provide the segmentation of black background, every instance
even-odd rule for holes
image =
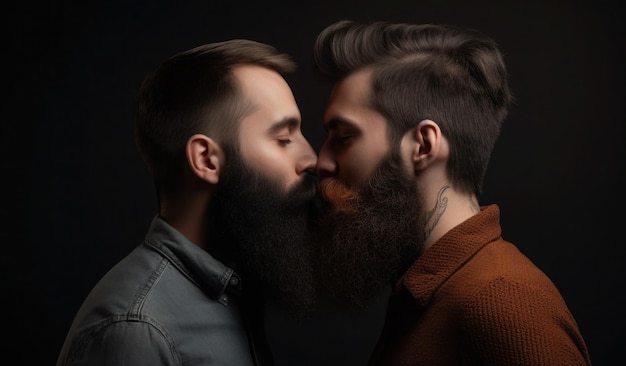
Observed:
[[[451,23],[474,27],[491,35],[504,49],[517,102],[506,123],[493,155],[481,204],[499,203],[502,213],[503,235],[547,273],[560,290],[580,326],[595,365],[624,365],[626,284],[623,265],[625,240],[619,235],[624,224],[624,29],[617,3],[590,1],[353,1],[336,2],[136,1],[51,1],[4,5],[4,33],[10,38],[2,44],[3,80],[9,80],[10,93],[4,99],[2,139],[3,179],[1,279],[2,315],[8,322],[2,348],[20,364],[53,364],[76,310],[97,279],[142,240],[156,208],[153,186],[133,144],[132,123],[133,99],[143,76],[171,54],[208,42],[243,37],[269,43],[292,55],[300,66],[298,74],[288,78],[302,111],[303,131],[317,151],[324,138],[321,119],[329,88],[317,80],[310,61],[313,39],[322,28],[339,19]],[[360,315],[332,309],[321,311],[310,320],[299,324],[274,313],[268,326],[280,365],[363,365],[381,323],[382,297],[368,310]]]

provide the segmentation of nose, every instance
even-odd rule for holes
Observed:
[[[307,140],[303,138],[304,141],[301,153],[297,162],[296,167],[296,171],[298,175],[300,175],[307,172],[314,173],[317,161],[317,156],[315,152]]]
[[[337,172],[337,165],[335,161],[332,157],[332,155],[329,150],[326,143],[321,148],[319,156],[317,160],[316,170],[316,174],[321,178],[331,176],[335,176]]]

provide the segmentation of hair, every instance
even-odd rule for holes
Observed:
[[[508,110],[514,99],[509,89],[506,69],[502,54],[494,40],[475,30],[446,25],[373,22],[366,24],[343,20],[326,27],[318,36],[314,50],[314,61],[318,70],[331,81],[337,82],[353,72],[366,68],[373,69],[371,106],[386,117],[392,146],[398,147],[402,136],[421,121],[428,119],[437,122],[450,145],[450,157],[446,172],[455,189],[480,195],[489,160]]]
[[[162,63],[151,73],[147,75],[141,85],[137,99],[134,125],[136,145],[152,176],[159,196],[175,194],[180,188],[185,158],[185,147],[188,140],[193,134],[203,134],[210,137],[228,151],[238,151],[237,141],[239,130],[239,123],[253,107],[243,96],[241,88],[233,74],[233,68],[242,64],[258,65],[275,71],[283,75],[295,72],[296,66],[289,56],[266,44],[248,40],[234,39],[226,41],[202,45],[174,55]]]

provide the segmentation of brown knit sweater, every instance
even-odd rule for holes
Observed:
[[[587,348],[576,322],[559,292],[548,277],[513,245],[501,238],[500,213],[497,205],[482,207],[482,212],[467,220],[443,236],[414,263],[399,281],[390,299],[384,328],[369,365],[509,365],[592,365]]]

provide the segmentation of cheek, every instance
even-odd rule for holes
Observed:
[[[267,177],[279,183],[284,186],[289,186],[291,182],[297,178],[293,160],[284,150],[278,146],[273,146],[271,144],[265,144],[249,145],[241,150],[242,156],[249,165]]]
[[[350,151],[340,158],[338,160],[340,167],[340,178],[346,182],[350,186],[357,186],[365,182],[369,178],[376,168],[384,155],[383,153],[366,149],[358,149],[360,150]]]
[[[257,168],[261,169],[273,174],[283,171],[287,171],[289,166],[287,157],[280,153],[280,151],[269,146],[255,146],[242,151],[243,157]]]

